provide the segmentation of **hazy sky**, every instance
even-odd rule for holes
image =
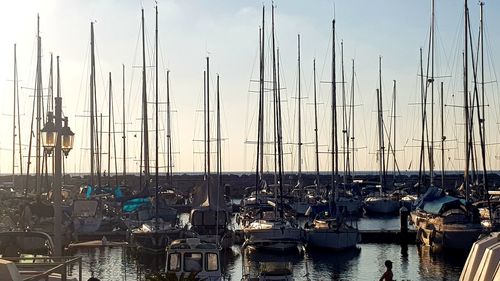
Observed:
[[[330,170],[327,152],[330,148],[330,85],[319,81],[330,81],[331,43],[331,20],[336,16],[337,80],[341,80],[340,41],[344,42],[345,82],[347,99],[351,94],[352,60],[355,60],[355,106],[356,170],[374,170],[378,169],[375,90],[378,82],[378,55],[382,56],[384,111],[386,126],[390,131],[392,81],[397,79],[397,159],[401,171],[418,169],[419,106],[414,104],[419,101],[419,48],[423,47],[425,57],[430,23],[430,1],[388,0],[289,1],[275,1],[277,43],[280,49],[281,79],[283,90],[283,110],[286,170],[293,171],[297,169],[297,67],[297,33],[301,35],[303,140],[303,170],[314,170],[312,106],[312,59],[317,59],[318,98],[321,170]],[[66,161],[68,171],[88,170],[89,125],[87,116],[89,105],[90,22],[95,21],[98,110],[104,114],[103,152],[107,153],[107,125],[108,73],[112,71],[116,130],[121,132],[122,112],[122,64],[125,64],[126,120],[128,128],[128,170],[137,171],[140,154],[140,69],[136,67],[141,65],[140,24],[141,7],[145,8],[148,66],[154,65],[154,1],[110,0],[27,0],[23,1],[3,1],[0,17],[2,39],[0,43],[0,87],[2,120],[0,129],[5,137],[0,140],[0,173],[9,173],[11,169],[11,138],[13,43],[18,44],[18,65],[21,93],[22,143],[28,143],[33,91],[36,61],[36,14],[40,14],[43,55],[43,87],[48,85],[50,54],[61,56],[61,77],[64,112],[70,119],[70,126],[76,134],[75,147]],[[266,39],[269,43],[271,1],[197,1],[172,1],[160,0],[159,5],[160,100],[165,101],[166,69],[171,70],[171,92],[173,105],[174,171],[203,171],[201,143],[196,141],[202,138],[203,72],[207,54],[211,61],[211,86],[215,85],[215,74],[219,72],[221,81],[223,153],[224,169],[234,171],[252,170],[255,165],[255,145],[244,143],[255,141],[257,105],[256,84],[250,81],[258,79],[258,29],[261,24],[262,3],[266,5]],[[445,105],[462,105],[463,2],[455,0],[436,1],[436,76],[449,76],[439,80],[445,83]],[[500,48],[500,2],[485,1],[486,44],[485,51],[486,81],[495,81],[487,85],[487,116],[488,166],[500,169],[499,91],[495,68],[499,65],[498,52]],[[461,170],[463,166],[463,114],[461,108],[448,106],[445,110],[446,160],[447,169]],[[469,1],[475,46],[478,30],[479,8],[477,1]],[[436,91],[435,110],[435,139],[440,140],[439,95]],[[154,68],[148,67],[148,94],[150,102],[154,101]],[[122,152],[121,135],[116,134],[117,152]],[[162,111],[160,127],[165,128],[165,115]],[[441,161],[440,153],[435,158],[437,169]],[[341,84],[337,84],[340,92],[337,103],[341,103]],[[269,158],[266,162],[271,170],[273,160]],[[266,67],[268,80],[270,67],[269,60]],[[107,169],[107,160],[103,160],[103,170]],[[266,54],[268,61],[270,51],[267,43]],[[166,165],[162,154],[160,166]],[[123,168],[118,158],[118,171]],[[154,107],[150,105],[149,110],[152,116]],[[162,131],[162,146],[166,132]],[[212,111],[212,125],[216,117]],[[27,156],[27,146],[22,152]]]

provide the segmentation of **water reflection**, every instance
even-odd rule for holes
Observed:
[[[227,280],[240,280],[245,272],[250,272],[258,275],[261,263],[270,262],[286,262],[292,265],[295,280],[327,280],[377,280],[382,274],[385,269],[383,264],[386,259],[393,260],[393,270],[395,279],[400,280],[425,281],[436,280],[458,280],[462,268],[466,258],[466,254],[456,253],[433,254],[428,248],[420,248],[414,245],[403,246],[391,244],[360,244],[358,249],[345,252],[309,252],[294,255],[284,254],[275,254],[241,249],[237,245],[221,253],[222,271]],[[87,280],[90,276],[94,276],[102,280],[143,280],[147,273],[164,269],[165,259],[164,255],[149,255],[142,253],[137,253],[131,249],[119,248],[105,248],[83,249],[76,251],[74,255],[82,256],[83,270],[83,280]],[[73,274],[77,274],[78,268],[73,268]]]

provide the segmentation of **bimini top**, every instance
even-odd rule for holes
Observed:
[[[168,248],[170,250],[195,250],[193,249],[202,250],[219,250],[219,248],[216,244],[203,241],[201,239],[197,238],[189,238],[185,239],[180,239],[172,241]]]

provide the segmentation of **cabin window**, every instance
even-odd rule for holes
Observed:
[[[200,253],[185,253],[184,256],[184,271],[189,272],[201,272],[203,263],[202,262],[202,254]]]
[[[219,270],[218,265],[218,255],[214,253],[206,253],[206,271],[217,271]]]
[[[179,271],[181,267],[180,262],[180,254],[178,253],[170,253],[168,257],[168,271]]]

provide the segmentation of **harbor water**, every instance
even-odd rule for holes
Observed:
[[[384,261],[388,259],[393,262],[394,279],[399,280],[425,281],[436,280],[458,280],[468,253],[433,253],[427,248],[414,245],[359,243],[357,249],[337,253],[310,251],[294,254],[278,254],[254,252],[247,250],[242,251],[239,246],[235,246],[225,251],[222,257],[222,267],[226,280],[241,280],[243,273],[251,271],[257,271],[259,267],[259,262],[282,262],[291,264],[295,280],[351,280],[378,280],[384,271]],[[83,281],[93,276],[103,280],[144,280],[147,273],[164,270],[165,258],[161,256],[138,255],[132,249],[117,247],[76,250],[73,254],[83,257]],[[360,230],[373,230],[377,229],[394,230],[399,228],[399,219],[395,217],[382,217],[370,218],[362,217],[357,222]]]

